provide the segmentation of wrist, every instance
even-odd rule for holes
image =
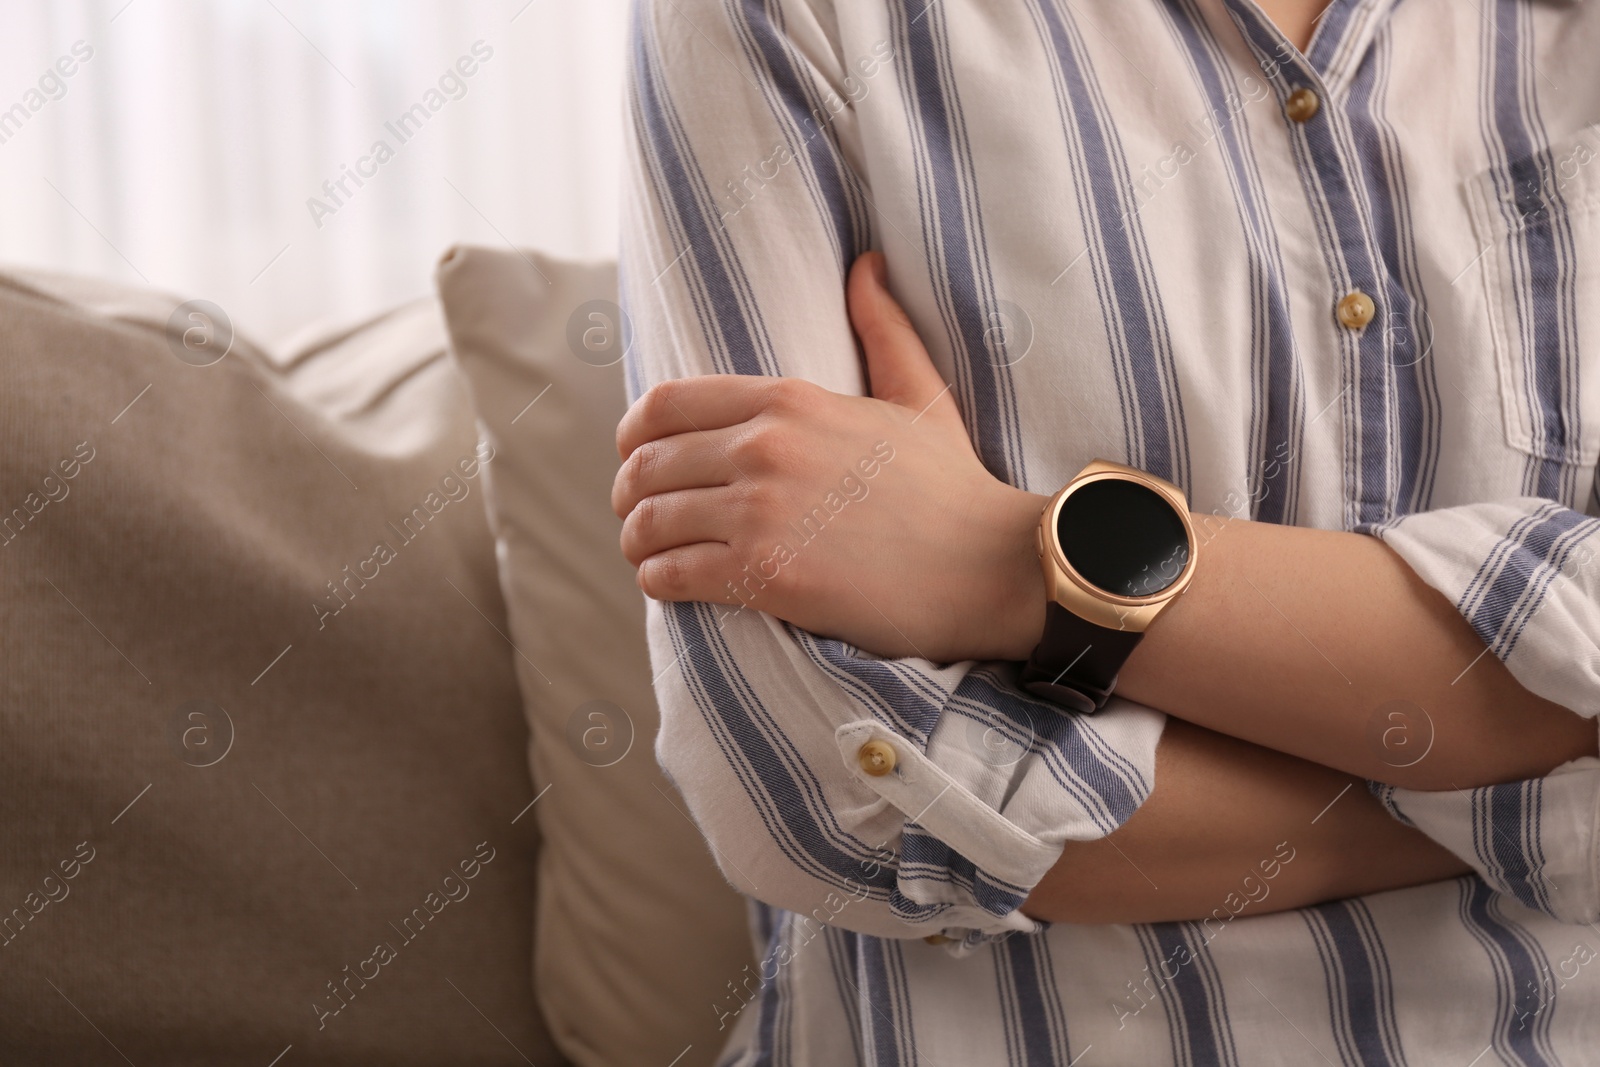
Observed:
[[[985,658],[1025,661],[1039,642],[1044,628],[1048,593],[1037,551],[1037,532],[1041,514],[1050,497],[1006,486],[1007,492],[997,501],[992,513],[996,523],[995,544],[1000,547],[994,569],[997,577],[987,611],[976,613],[974,622],[983,630],[974,634]]]

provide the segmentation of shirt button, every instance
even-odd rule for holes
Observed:
[[[879,777],[889,774],[894,770],[897,762],[896,752],[892,746],[882,740],[872,740],[865,743],[858,752],[858,760],[863,771],[872,776]]]
[[[1337,316],[1341,324],[1351,330],[1361,329],[1373,319],[1376,310],[1373,300],[1363,292],[1357,290],[1350,293],[1340,300],[1337,306]]]
[[[1298,123],[1304,123],[1316,115],[1320,108],[1320,100],[1316,92],[1309,88],[1302,87],[1291,93],[1287,99],[1285,109],[1288,117]]]

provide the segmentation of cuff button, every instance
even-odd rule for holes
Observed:
[[[897,756],[894,748],[886,742],[879,740],[871,740],[862,745],[858,752],[858,761],[863,771],[871,776],[879,777],[892,773],[897,763]]]

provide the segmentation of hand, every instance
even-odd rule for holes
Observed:
[[[871,397],[836,394],[801,379],[719,374],[662,382],[640,397],[621,420],[616,437],[623,463],[613,486],[613,509],[625,520],[620,543],[645,594],[660,601],[692,600],[745,605],[878,655],[947,661],[1026,657],[1044,628],[1045,590],[1033,533],[1046,498],[1000,482],[979,462],[952,397],[907,317],[887,289],[885,257],[869,252],[853,264],[846,295],[851,322],[865,350]]]

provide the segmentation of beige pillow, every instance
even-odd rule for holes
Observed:
[[[0,995],[0,1064],[407,1064],[560,1062],[536,1009],[528,966],[537,840],[532,818],[511,821],[534,795],[522,757],[525,738],[478,475],[459,476],[458,461],[475,457],[476,432],[433,300],[414,303],[356,332],[302,350],[281,373],[243,338],[228,341],[216,315],[157,294],[57,276],[0,275]],[[406,544],[392,530],[436,490],[446,502]],[[396,559],[367,566],[381,541],[395,545]]]
[[[453,347],[497,457],[486,475],[517,664],[532,735],[531,763],[542,796],[534,809],[543,835],[534,978],[543,1011],[562,1050],[583,1067],[712,1064],[725,1038],[716,1011],[753,961],[744,904],[719,874],[683,803],[653,760],[657,718],[644,626],[644,602],[618,546],[621,523],[610,510],[610,486],[619,465],[613,434],[626,405],[617,325],[615,268],[611,264],[577,265],[526,252],[457,247],[442,260],[437,277]]]

